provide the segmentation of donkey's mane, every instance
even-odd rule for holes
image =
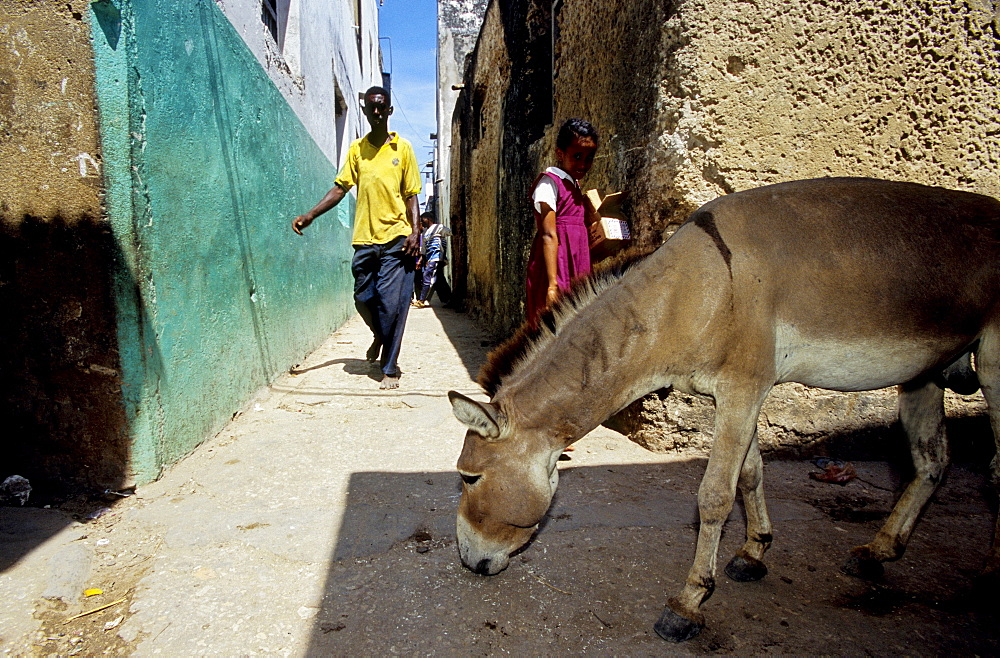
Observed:
[[[554,340],[560,328],[595,300],[599,293],[611,286],[636,264],[655,251],[657,247],[632,247],[597,265],[587,277],[578,279],[568,291],[554,305],[543,312],[535,326],[525,322],[514,335],[490,352],[476,380],[491,397],[495,396],[505,378],[512,374],[520,364]]]

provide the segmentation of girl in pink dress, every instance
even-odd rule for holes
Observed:
[[[573,280],[589,275],[591,267],[585,198],[578,183],[591,168],[598,146],[598,133],[589,122],[574,118],[566,121],[559,130],[556,143],[556,159],[559,167],[550,167],[537,178],[532,190],[536,233],[528,260],[526,314],[530,326],[536,326],[541,313],[569,289]]]

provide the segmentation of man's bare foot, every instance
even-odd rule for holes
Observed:
[[[379,388],[383,390],[393,389],[397,389],[399,386],[400,377],[398,375],[393,377],[393,376],[384,375]]]
[[[378,360],[382,345],[381,341],[377,337],[368,349],[366,353],[366,360],[370,362],[374,362]]]

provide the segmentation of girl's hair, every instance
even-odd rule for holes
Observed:
[[[592,124],[585,120],[578,118],[570,118],[564,122],[559,131],[556,141],[556,147],[561,150],[564,150],[572,144],[574,137],[585,138],[592,138],[596,145],[599,139],[598,133]]]

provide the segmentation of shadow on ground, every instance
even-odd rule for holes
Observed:
[[[894,653],[917,655],[992,653],[1000,640],[996,615],[969,596],[991,540],[994,513],[983,464],[956,464],[918,526],[904,559],[888,566],[884,581],[872,584],[845,576],[838,568],[851,547],[870,541],[892,507],[902,480],[900,471],[887,461],[856,461],[859,478],[845,486],[813,482],[808,461],[767,460],[765,489],[775,529],[775,543],[767,558],[771,574],[760,583],[738,584],[719,574],[717,592],[704,608],[708,625],[698,637],[683,646],[665,644],[651,630],[666,600],[682,585],[693,556],[697,527],[696,493],[706,461],[698,457],[647,464],[561,467],[560,489],[540,532],[504,573],[489,578],[476,576],[460,565],[454,540],[454,517],[461,486],[454,472],[354,473],[311,642],[309,655],[365,653],[456,654],[596,654],[643,655],[677,651],[688,653]],[[719,558],[721,568],[742,542],[744,520],[738,508],[727,523]]]
[[[433,310],[440,322],[450,342],[455,349],[470,378],[475,381],[485,360],[485,353],[494,347],[494,342],[484,339],[482,331],[465,318],[461,317],[458,311],[434,306]]]
[[[316,370],[341,365],[344,372],[351,375],[360,376],[365,376],[376,381],[381,381],[381,373],[373,363],[364,359],[354,358],[342,358],[329,360],[322,363],[303,368],[294,367],[288,371],[290,375],[298,376]]]
[[[27,507],[0,507],[0,572],[5,571],[51,537],[109,506],[118,498],[112,493],[130,486],[131,449],[124,389],[128,389],[118,342],[115,294],[135,295],[135,322],[147,328],[148,320],[134,279],[127,268],[113,266],[124,261],[108,225],[97,216],[12,216],[0,210],[0,370],[0,428],[0,482],[15,474],[26,478],[32,487]],[[154,370],[159,364],[159,350],[152,342],[143,353]],[[11,502],[0,495],[0,505]]]

